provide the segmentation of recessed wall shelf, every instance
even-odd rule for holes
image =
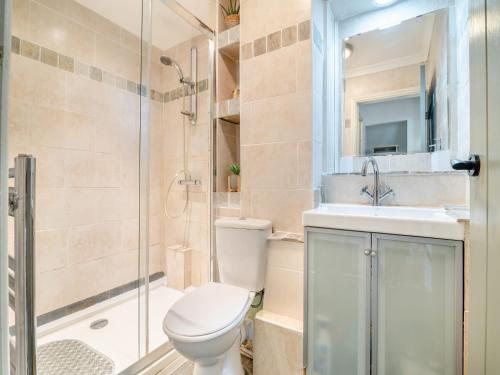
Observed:
[[[218,118],[222,119],[229,122],[236,124],[240,124],[240,101],[238,97],[237,99],[233,99],[225,100],[219,103],[218,104]]]
[[[218,46],[219,52],[225,55],[234,60],[239,60],[240,48],[240,26],[238,25],[219,33],[218,38]]]

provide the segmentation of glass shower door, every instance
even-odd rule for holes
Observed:
[[[10,57],[10,119],[7,133],[2,141],[8,144],[8,166],[13,167],[14,158],[21,153],[33,155],[36,159],[36,298],[39,371],[62,364],[54,358],[65,358],[76,367],[90,356],[103,365],[105,373],[121,372],[137,362],[146,351],[146,292],[148,276],[147,216],[148,188],[148,141],[149,62],[148,47],[150,35],[149,0],[127,2],[118,9],[112,9],[103,2],[65,0],[61,2],[30,0],[13,0],[12,15],[12,53]],[[13,220],[9,218],[9,254],[14,263]],[[125,13],[133,15],[125,23],[114,16]],[[15,312],[11,309],[9,315],[11,329],[15,324]]]

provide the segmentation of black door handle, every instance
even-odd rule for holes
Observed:
[[[456,159],[451,161],[451,165],[454,170],[466,170],[468,171],[470,176],[478,176],[480,172],[480,159],[479,155],[475,154],[472,154],[469,158],[469,160],[456,160]]]

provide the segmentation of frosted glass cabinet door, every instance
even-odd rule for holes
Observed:
[[[367,375],[369,370],[369,322],[370,256],[365,255],[365,250],[370,249],[370,234],[306,228],[306,276],[305,343],[305,357],[309,375]]]
[[[372,240],[376,256],[372,271],[373,280],[372,285],[375,302],[372,306],[373,332],[373,344],[372,374],[381,375],[454,375],[462,374],[462,300],[462,251],[463,247],[461,242],[374,234]]]

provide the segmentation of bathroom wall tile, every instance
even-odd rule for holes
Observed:
[[[74,72],[78,74],[86,77],[89,76],[89,69],[90,69],[89,65],[83,63],[77,60],[75,63]]]
[[[263,55],[257,59],[245,60],[241,62],[241,86],[242,102],[245,102],[275,96],[287,94],[294,92],[297,88],[296,75],[296,70],[297,62],[295,52],[295,45],[288,48],[283,48],[268,54]]]
[[[281,31],[277,31],[267,36],[267,52],[271,52],[280,48],[281,48]]]
[[[68,241],[68,232],[65,230],[49,230],[47,231],[39,231],[36,233],[37,249],[36,266],[38,272],[43,272],[60,269],[67,265],[66,252]]]
[[[41,52],[41,62],[56,67],[58,66],[58,56],[57,52],[51,50],[46,48],[42,47]]]
[[[101,82],[103,78],[103,74],[102,70],[93,66],[90,66],[89,75],[90,78],[96,81]]]
[[[269,267],[280,268],[298,272],[302,272],[304,268],[304,243],[294,242],[280,240],[272,241],[268,241],[268,251],[267,266]]]
[[[21,48],[21,41],[18,37],[14,36],[12,36],[11,41],[11,52],[15,54],[20,54]]]
[[[298,143],[297,156],[298,160],[297,165],[298,163],[297,182],[297,186],[305,188],[312,188],[312,175],[311,171],[313,170],[313,142],[308,141]]]
[[[21,99],[29,102],[48,106],[54,108],[62,108],[65,103],[65,78],[63,73],[50,66],[43,64],[32,65],[32,61],[21,56],[15,55],[11,55],[11,93],[12,97]]]
[[[250,201],[246,207],[249,211],[248,216],[252,217],[270,219],[273,223],[273,228],[276,230],[289,231],[299,233],[303,231],[302,222],[302,212],[313,207],[313,192],[309,190],[260,189],[250,189]],[[242,205],[244,201],[242,198]]]
[[[91,179],[93,171],[93,154],[87,151],[70,151],[72,152],[67,152],[64,161],[64,183],[66,187],[91,187]]]
[[[241,141],[243,145],[254,144],[310,140],[312,136],[312,132],[310,128],[304,125],[312,120],[311,99],[310,101],[311,91],[298,92],[255,101],[243,104],[241,110],[242,124],[250,124],[247,126],[241,126]]]
[[[21,55],[29,58],[35,60],[39,60],[40,58],[40,46],[30,42],[23,40],[21,42],[20,52],[21,50]]]
[[[93,63],[95,56],[95,35],[93,31],[67,18],[62,14],[48,8],[33,1],[30,5],[31,14],[36,14],[36,17],[30,17],[30,21],[31,39],[35,42],[66,55],[87,63]]]
[[[297,41],[298,35],[298,31],[297,25],[293,25],[282,30],[282,43],[283,47],[286,47],[296,43]]]
[[[296,60],[297,90],[299,91],[312,89],[312,70],[313,72],[312,64],[312,60],[311,41],[306,41],[297,44],[296,55]],[[311,101],[311,97],[307,100]]]
[[[263,38],[256,39],[253,44],[254,54],[255,58],[256,57],[266,53],[266,39],[265,37],[261,37]]]
[[[102,80],[103,82],[112,86],[115,86],[116,82],[115,76],[111,73],[106,71],[103,71],[102,74]]]
[[[297,148],[297,143],[275,143],[271,144],[266,144],[247,146],[241,146],[241,164],[244,171],[245,186],[249,188],[282,188],[289,189],[297,186],[298,171]],[[286,165],[286,169],[282,167]]]
[[[122,77],[118,77],[117,75],[116,80],[116,87],[122,89],[122,90],[126,90],[127,88],[127,80]]]
[[[299,272],[271,266],[269,266],[266,275],[266,293],[264,301],[264,309],[272,312],[299,320],[303,320],[303,272]]]
[[[241,59],[244,60],[251,59],[253,56],[253,44],[251,43],[247,43],[241,46]]]
[[[303,350],[302,346],[303,340],[302,332],[295,328],[298,324],[289,319],[265,311],[258,312],[255,322],[254,355],[254,373],[262,375],[301,375],[304,373],[302,356]]]
[[[70,72],[74,72],[74,59],[71,57],[59,54],[59,65],[58,65],[60,69]]]
[[[105,18],[86,7],[72,0],[69,0],[66,5],[65,13],[68,17],[90,29],[100,34],[106,35],[106,36],[115,40],[119,40],[120,36],[121,28],[117,25],[111,22]],[[137,10],[137,22],[140,23],[140,16],[141,12],[139,7]]]
[[[309,20],[303,22],[298,25],[298,37],[299,41],[303,41],[309,39],[310,37],[311,22]]]
[[[22,38],[29,38],[30,3],[30,0],[16,0],[11,2],[12,6],[12,10],[11,29],[12,35]]]

